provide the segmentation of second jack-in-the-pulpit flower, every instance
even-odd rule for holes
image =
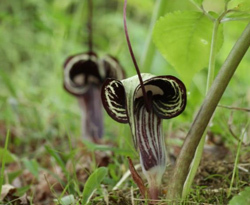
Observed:
[[[178,78],[171,76],[156,76],[145,73],[141,74],[147,97],[145,103],[145,99],[143,96],[142,88],[137,75],[123,80],[107,79],[102,86],[101,96],[104,107],[108,114],[115,120],[122,123],[129,123],[133,137],[135,148],[139,150],[141,163],[143,172],[147,179],[149,189],[148,194],[151,199],[157,199],[162,177],[165,171],[167,162],[164,136],[162,130],[162,119],[170,119],[182,113],[186,105],[186,90],[184,85]],[[149,108],[147,110],[146,103]]]
[[[64,87],[68,92],[77,97],[82,113],[82,134],[85,139],[89,139],[96,142],[102,137],[103,133],[103,126],[102,105],[100,93],[101,87],[106,78],[124,79],[124,72],[122,68],[116,59],[110,56],[107,56],[101,59],[100,60],[94,52],[86,52],[88,53],[83,53],[72,56],[67,59],[64,65]]]

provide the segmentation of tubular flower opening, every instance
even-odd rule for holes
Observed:
[[[83,53],[71,56],[65,61],[64,66],[64,88],[70,93],[76,96],[81,96],[85,94],[88,90],[90,86],[100,88],[102,84],[106,78],[111,78],[122,79],[124,76],[124,72],[118,61],[112,56],[107,56],[99,60],[97,56],[94,52],[89,52],[87,53]]]

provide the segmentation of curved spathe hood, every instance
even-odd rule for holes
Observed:
[[[134,76],[120,81],[113,79],[107,79],[103,84],[101,96],[104,107],[109,115],[115,120],[122,123],[127,123],[129,122],[133,136],[134,142],[135,147],[137,147],[137,140],[135,136],[135,116],[137,111],[141,109],[145,104],[140,83],[137,76]],[[179,115],[184,111],[186,104],[186,90],[184,84],[177,78],[173,76],[156,76],[146,73],[141,74],[149,102],[151,110],[155,115],[161,119],[169,119]]]
[[[92,52],[86,52],[88,53],[83,53],[71,56],[65,61],[64,66],[64,88],[70,93],[76,96],[80,96],[85,94],[89,90],[90,86],[100,88],[105,79],[109,78],[113,78],[121,80],[125,77],[124,72],[122,68],[118,62],[114,57],[108,55],[99,60],[98,56]]]

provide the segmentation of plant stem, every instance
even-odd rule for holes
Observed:
[[[154,55],[156,50],[156,48],[152,40],[152,36],[153,30],[155,23],[159,18],[160,16],[164,15],[168,1],[164,0],[157,0],[155,4],[155,5],[152,17],[146,42],[144,51],[142,56],[141,59],[140,65],[141,65],[143,72],[150,72],[152,64],[153,64]]]
[[[92,32],[92,26],[93,10],[93,5],[92,0],[89,0],[88,3],[88,21],[87,25],[89,34],[88,32],[89,37],[88,35],[88,40],[89,52],[92,52],[93,48],[92,37],[93,30]]]
[[[6,159],[5,158],[6,153],[8,148],[7,149],[9,140],[10,132],[8,129],[5,141],[5,144],[2,156],[2,161],[1,165],[2,164],[1,168],[0,177],[0,196],[2,192],[2,189],[4,178],[5,162]]]
[[[209,19],[213,21],[216,20],[215,18],[206,11],[204,10],[203,5],[200,5],[196,3],[192,0],[189,0],[189,2],[193,4],[197,9],[199,11],[203,13],[205,14],[203,15],[206,15]]]
[[[234,164],[234,167],[232,176],[230,184],[230,187],[228,191],[227,196],[228,198],[231,194],[232,188],[235,176],[236,173],[239,160],[241,146],[243,141],[243,138],[246,133],[247,125],[246,127],[243,131],[239,141],[238,140],[237,152]]]
[[[216,55],[217,37],[220,21],[218,18],[214,23],[213,31],[212,36],[211,47],[209,60],[208,73],[207,82],[206,91],[206,95],[212,84],[214,79],[215,63]]]
[[[228,18],[222,19],[221,23],[223,23],[233,21],[249,21],[250,19],[249,17],[242,17],[240,18]]]
[[[201,160],[202,155],[205,143],[207,128],[204,133],[196,150],[195,155],[191,164],[189,173],[185,182],[183,190],[182,197],[185,198],[190,191],[190,189],[196,173]],[[207,83],[206,90],[206,96],[208,92],[213,82],[214,78],[215,64],[216,56],[217,52],[216,51],[218,31],[220,22],[220,19],[217,19],[214,23],[213,31],[212,36],[210,53],[208,69]]]
[[[187,135],[178,158],[174,169],[173,176],[169,184],[169,189],[167,197],[169,199],[174,199],[181,198],[184,183],[187,177],[189,171],[189,167],[193,159],[196,149],[207,126],[227,86],[234,73],[250,45],[250,23],[249,23],[236,43],[222,66],[207,95],[192,125]]]
[[[137,63],[132,47],[129,37],[128,32],[126,20],[126,14],[127,0],[125,0],[124,3],[123,15],[124,27],[125,35],[127,42],[129,50],[131,56],[137,73],[141,87],[145,104],[145,105],[147,112],[150,112],[151,108],[150,110],[149,102],[143,81],[141,75],[138,64]]]

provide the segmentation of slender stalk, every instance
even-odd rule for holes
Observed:
[[[231,21],[249,21],[250,19],[249,17],[242,17],[240,18],[226,18],[221,21],[221,23],[223,23]]]
[[[246,128],[245,128],[242,133],[239,142],[238,140],[237,152],[234,164],[234,167],[232,176],[229,189],[227,195],[228,198],[231,195],[233,184],[235,177],[235,173],[236,175],[237,168],[239,161],[240,151],[242,144],[244,135],[246,134]]]
[[[5,162],[6,159],[5,158],[6,153],[8,148],[7,149],[8,145],[10,132],[8,129],[6,137],[5,142],[4,150],[2,156],[2,161],[1,165],[2,164],[1,168],[0,177],[0,196],[2,192],[2,187],[4,179]]]
[[[156,49],[156,48],[152,40],[152,36],[153,30],[155,23],[159,18],[160,16],[164,15],[168,1],[164,0],[157,0],[155,4],[155,6],[151,20],[151,21],[147,38],[144,51],[142,56],[140,64],[144,72],[150,72],[151,67],[153,63],[154,56]]]
[[[250,109],[249,108],[245,108],[235,107],[222,105],[218,105],[218,107],[229,109],[234,110],[242,111],[246,112],[250,112]]]
[[[194,179],[196,173],[201,160],[202,155],[205,143],[207,128],[204,133],[196,150],[195,155],[191,164],[189,173],[185,182],[183,190],[182,197],[185,198],[190,191],[190,188]],[[209,58],[208,73],[206,91],[206,96],[208,92],[212,84],[214,79],[215,65],[216,56],[217,52],[216,51],[217,41],[217,37],[220,21],[220,19],[217,19],[214,23],[213,31],[212,36],[210,54]]]
[[[144,100],[146,109],[149,113],[150,110],[149,101],[148,101],[145,88],[143,82],[138,65],[133,52],[129,37],[128,32],[126,20],[126,14],[127,0],[125,0],[124,3],[123,18],[124,22],[124,26],[125,34],[128,46],[133,62],[135,66],[136,70],[140,83],[142,90]]]
[[[93,48],[92,35],[93,31],[92,30],[92,25],[93,9],[93,4],[92,0],[89,0],[88,3],[88,25],[87,23],[88,31],[88,41],[89,51],[92,52]]]
[[[193,4],[197,9],[198,10],[201,12],[205,13],[203,14],[206,15],[211,21],[212,19],[212,21],[216,19],[211,15],[205,10],[204,11],[203,5],[199,5],[192,0],[189,0],[189,2]]]
[[[219,18],[214,21],[214,24],[212,36],[210,53],[209,60],[208,69],[208,73],[206,91],[206,96],[212,84],[214,80],[215,66],[216,57],[217,53],[216,51],[217,41],[218,31],[221,20],[227,13],[226,9],[220,16]],[[185,198],[190,191],[190,189],[196,173],[201,160],[205,142],[207,131],[207,127],[203,134],[199,144],[196,150],[195,155],[191,164],[189,173],[185,182],[183,190],[182,197]],[[212,120],[211,118],[210,121]]]
[[[220,23],[220,19],[217,19],[214,23],[213,32],[212,34],[211,47],[209,60],[208,71],[207,83],[206,90],[206,94],[207,94],[214,80],[215,63],[216,57],[217,51],[216,53],[217,40],[217,36]]]
[[[207,126],[227,86],[234,73],[250,45],[250,23],[249,23],[236,43],[222,66],[207,95],[192,125],[187,135],[180,153],[178,158],[174,169],[173,176],[169,184],[169,189],[167,197],[169,199],[174,199],[181,198],[184,183],[187,177],[188,173],[188,168],[190,165],[195,154],[196,149]]]

